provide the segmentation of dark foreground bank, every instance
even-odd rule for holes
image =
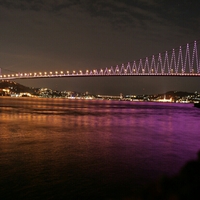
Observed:
[[[135,191],[134,197],[126,198],[129,199],[146,200],[152,199],[157,200],[164,199],[169,200],[196,199],[200,199],[200,152],[199,150],[197,160],[193,160],[188,162],[181,168],[179,173],[173,177],[169,177],[165,176],[160,179],[156,182],[141,189],[137,191]]]

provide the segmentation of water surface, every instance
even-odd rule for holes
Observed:
[[[195,159],[200,146],[199,122],[200,118],[200,109],[196,108],[191,104],[135,102],[88,100],[47,99],[17,98],[6,98],[0,97],[0,196],[4,199],[81,199],[86,198],[101,199],[123,197],[130,194],[137,187],[155,180],[164,174],[170,176],[176,174],[179,170],[188,160]]]

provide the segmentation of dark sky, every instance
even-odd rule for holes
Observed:
[[[96,69],[103,68],[135,60],[174,48],[192,41],[200,39],[200,1],[194,0],[103,0],[0,0],[0,68],[18,72],[31,72],[65,70],[76,70]],[[200,91],[200,78],[177,78],[155,77],[133,77],[81,78],[75,78],[23,80],[16,81],[27,86],[40,87],[47,87],[60,90],[70,90],[82,92],[87,91],[94,93],[107,94],[117,94],[121,93],[126,94],[159,93],[171,90],[194,91]]]

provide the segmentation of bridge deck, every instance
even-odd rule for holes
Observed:
[[[50,78],[64,78],[81,77],[107,77],[132,76],[157,76],[174,77],[200,77],[200,73],[170,73],[172,74],[164,73],[131,73],[133,74],[128,73],[126,74],[61,74],[43,75],[28,75],[30,74],[23,75],[25,74],[17,75],[0,75],[0,80],[7,80],[24,79],[33,79]]]

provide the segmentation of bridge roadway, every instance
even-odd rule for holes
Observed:
[[[40,73],[38,74],[28,74],[24,73],[26,74],[15,74],[0,75],[0,80],[7,80],[26,79],[32,79],[51,78],[61,78],[80,77],[107,77],[126,76],[157,76],[174,77],[200,77],[200,73],[117,73],[98,74],[92,73],[73,73],[63,74],[65,73],[45,74]]]

